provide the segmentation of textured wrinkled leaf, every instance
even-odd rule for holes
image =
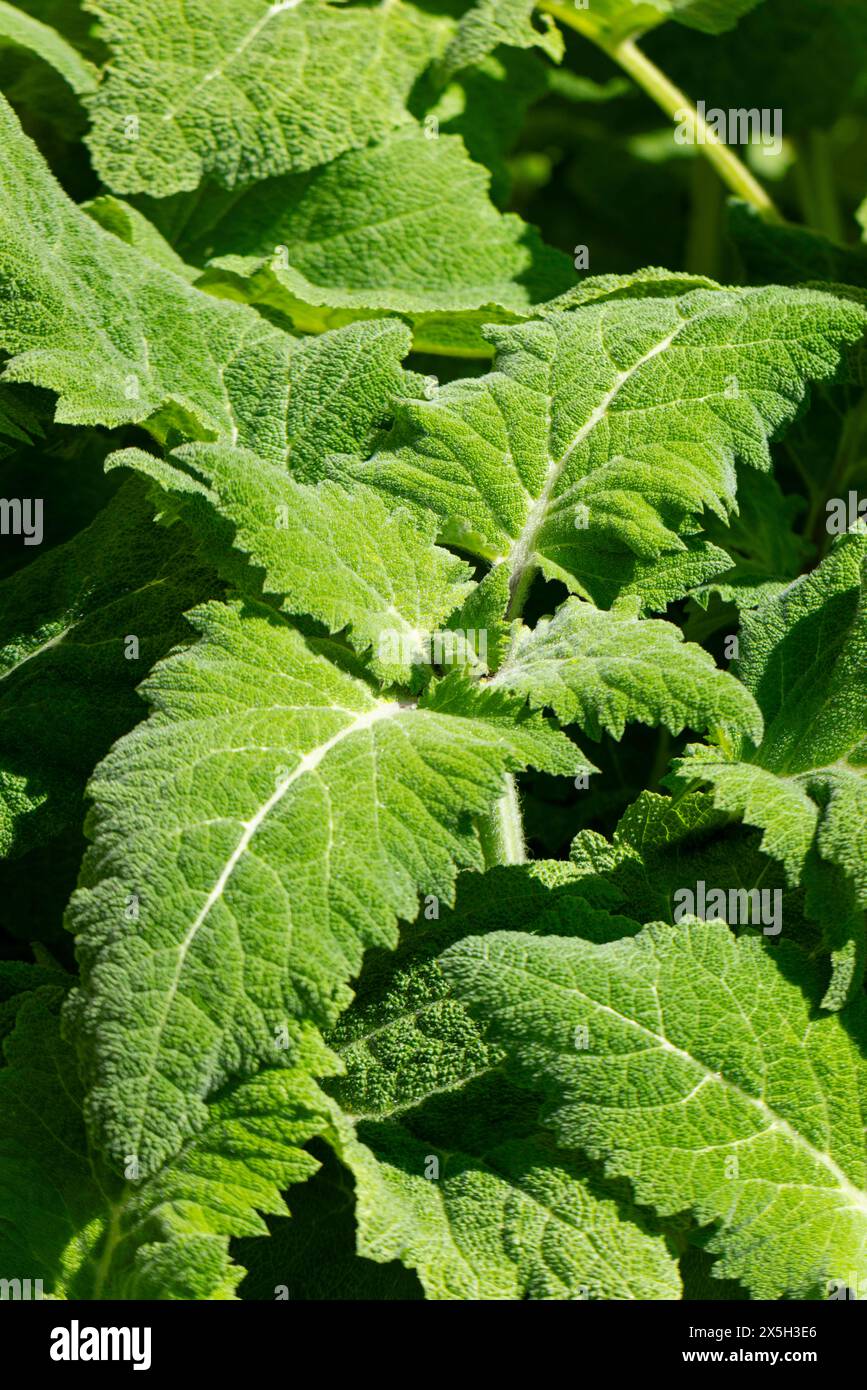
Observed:
[[[195,187],[208,175],[229,188],[286,172],[303,171],[381,138],[408,119],[406,103],[413,85],[436,51],[442,26],[401,0],[385,6],[333,5],[321,0],[174,0],[92,0],[88,8],[100,18],[99,34],[112,52],[107,75],[91,105],[93,128],[89,142],[96,169],[106,184],[118,193],[146,192],[159,197]]]
[[[521,1077],[544,1087],[551,1103],[550,1118],[560,1143],[605,1159],[608,1175],[629,1178],[638,1199],[666,1216],[690,1209],[701,1224],[716,1223],[709,1247],[721,1257],[714,1266],[715,1277],[739,1279],[757,1299],[816,1295],[829,1280],[863,1279],[867,1263],[867,1201],[864,1132],[864,1000],[840,1014],[817,1016],[821,972],[799,949],[784,942],[771,952],[755,938],[735,939],[723,923],[687,921],[646,926],[638,936],[606,944],[505,932],[467,940],[449,949],[443,962],[458,996],[515,1060]],[[589,1046],[575,1048],[576,1027],[588,1028]]]
[[[277,597],[286,613],[317,618],[334,634],[347,627],[352,645],[362,653],[371,652],[372,668],[384,682],[407,682],[414,664],[431,663],[431,640],[473,587],[469,566],[435,545],[436,521],[430,515],[425,525],[403,508],[389,513],[380,495],[364,488],[352,495],[328,481],[314,487],[296,482],[284,469],[268,464],[251,453],[216,445],[189,445],[162,461],[135,449],[121,452],[112,461],[152,476],[177,501],[200,540],[213,527],[212,548],[206,547],[207,556],[220,571],[232,546],[225,574],[240,588]],[[238,553],[255,566],[244,574]],[[322,557],[328,555],[328,570],[322,569]]]
[[[79,424],[145,422],[158,437],[179,426],[191,437],[225,436],[245,444],[263,416],[284,409],[289,339],[244,306],[225,303],[196,290],[102,229],[65,196],[30,140],[25,137],[8,104],[0,96],[0,139],[5,153],[0,172],[0,347],[11,356],[4,373],[6,380],[30,382],[58,393],[57,420]]]
[[[478,63],[501,45],[517,48],[539,48],[559,63],[564,51],[563,39],[549,14],[538,12],[538,27],[534,22],[535,0],[478,0],[463,16],[442,60],[441,75],[446,80],[462,69]]]
[[[444,134],[432,139],[415,128],[396,138],[343,156],[313,172],[260,182],[239,196],[214,189],[196,202],[195,239],[181,242],[188,259],[209,265],[199,284],[215,293],[241,298],[287,315],[298,331],[319,331],[359,318],[390,312],[406,314],[413,325],[416,349],[489,356],[478,323],[524,317],[531,306],[561,293],[574,282],[574,270],[566,254],[548,247],[517,215],[500,213],[489,200],[489,172],[469,158],[461,138]],[[466,315],[463,348],[460,341],[461,315]]]
[[[398,1258],[417,1270],[429,1299],[601,1298],[678,1298],[678,1270],[663,1238],[630,1201],[625,1186],[607,1183],[598,1167],[558,1149],[540,1121],[538,1100],[502,1076],[500,1049],[488,1046],[461,1004],[450,996],[437,956],[467,931],[503,924],[527,925],[570,891],[573,880],[567,865],[543,863],[493,870],[480,880],[464,877],[456,909],[437,923],[420,923],[406,935],[397,957],[372,956],[361,978],[358,996],[330,1038],[347,1071],[327,1086],[343,1108],[333,1142],[355,1175],[359,1254],[381,1261]],[[622,934],[624,922],[594,912],[583,898],[570,899],[586,930]]]
[[[681,891],[723,890],[725,907],[708,904],[708,916],[726,920],[734,931],[779,932],[814,955],[823,950],[830,954],[830,979],[821,1006],[840,1009],[861,986],[864,964],[864,922],[850,881],[834,866],[811,852],[805,865],[803,887],[787,883],[783,866],[761,850],[761,833],[742,825],[735,816],[716,807],[712,795],[695,791],[675,798],[643,791],[623,815],[610,840],[593,830],[583,830],[576,836],[571,849],[571,859],[585,877],[605,882],[613,891],[616,910],[644,923],[656,920],[674,921],[676,912],[683,913]]]
[[[95,1134],[116,1162],[134,1152],[149,1173],[203,1123],[207,1095],[273,1055],[275,1029],[293,1030],[301,1018],[328,1025],[346,1003],[366,945],[394,946],[398,919],[415,917],[419,892],[450,901],[457,867],[481,867],[480,847],[469,817],[484,813],[500,793],[505,774],[531,763],[572,775],[585,761],[565,737],[500,693],[479,691],[457,676],[438,683],[416,704],[377,694],[323,653],[341,653],[304,636],[273,611],[248,605],[208,605],[190,616],[203,640],[158,666],[143,688],[156,712],[103,760],[91,783],[93,841],[70,912],[83,976],[74,1011]],[[129,896],[137,900],[137,920],[129,921]]]
[[[736,459],[761,470],[770,467],[768,443],[798,411],[809,381],[833,375],[845,344],[861,338],[866,318],[860,307],[813,291],[770,288],[755,290],[696,290],[677,297],[602,301],[532,323],[488,331],[498,350],[493,373],[441,387],[427,400],[401,405],[386,445],[365,462],[345,461],[343,472],[441,517],[444,537],[472,553],[509,564],[513,592],[519,593],[535,566],[602,606],[631,591],[658,608],[728,565],[719,549],[690,534],[702,508],[724,517],[734,498]]]
[[[201,563],[185,554],[193,549],[188,536],[180,530],[172,535],[154,526],[142,484],[131,481],[85,531],[0,582],[0,854],[21,853],[84,817],[83,787],[94,766],[116,740],[147,713],[135,691],[148,669],[191,631],[181,616],[191,605],[213,592],[215,581]]]
[[[82,1110],[83,1098],[73,1052],[60,1036],[59,1009],[62,989],[44,986],[18,998],[16,1027],[5,1043],[6,1066],[0,1069],[0,1260],[7,1279],[42,1279],[45,1296],[76,1299],[231,1299],[244,1271],[229,1260],[229,1236],[254,1235],[266,1229],[260,1213],[285,1213],[280,1190],[310,1175],[318,1165],[300,1146],[324,1127],[328,1118],[327,1101],[309,1075],[313,1069],[328,1070],[330,1057],[313,1033],[306,1039],[296,1067],[265,1069],[254,1078],[225,1090],[211,1105],[201,1132],[152,1177],[137,1178],[133,1155],[127,1156],[126,1182],[106,1171],[96,1155],[89,1154]]]
[[[711,656],[695,643],[684,643],[680,628],[659,620],[640,618],[637,599],[621,599],[609,612],[577,599],[568,599],[551,618],[542,618],[533,629],[520,627],[507,657],[490,683],[526,696],[534,708],[550,707],[562,722],[575,723],[596,739],[604,730],[621,739],[627,721],[662,724],[675,734],[687,726],[695,729],[721,725],[746,732],[757,740],[762,732],[761,716],[751,696],[732,676],[716,667]]]

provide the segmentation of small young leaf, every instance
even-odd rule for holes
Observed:
[[[627,720],[663,725],[676,735],[686,726],[693,728],[724,726],[741,731],[758,741],[762,728],[761,715],[751,695],[733,677],[717,668],[709,654],[696,644],[684,643],[680,629],[666,622],[640,618],[637,598],[624,598],[609,612],[577,599],[568,599],[551,618],[541,619],[532,630],[522,627],[491,685],[525,695],[534,708],[549,706],[563,723],[575,723],[596,739],[604,730],[621,739]]]

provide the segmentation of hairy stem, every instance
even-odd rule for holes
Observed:
[[[520,802],[515,777],[508,774],[504,792],[488,815],[479,819],[478,830],[486,868],[501,864],[519,864],[527,861]]]
[[[694,105],[681,89],[639,49],[633,37],[611,42],[588,17],[588,12],[573,9],[561,0],[541,0],[541,7],[562,23],[592,40],[638,84],[669,117],[686,126],[690,140],[713,166],[723,181],[734,194],[748,202],[768,221],[783,221],[767,192],[735,153],[700,116]]]

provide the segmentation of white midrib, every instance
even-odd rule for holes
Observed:
[[[676,328],[625,371],[618,373],[612,386],[573,438],[558,460],[549,459],[547,475],[541,493],[530,510],[521,533],[512,548],[509,559],[511,573],[510,590],[514,594],[527,568],[535,563],[536,543],[547,516],[548,510],[563,473],[573,453],[605,417],[621,389],[651,360],[668,349],[682,330],[692,320],[684,319]]]
[[[163,123],[173,119],[192,102],[204,86],[223,75],[225,69],[245,52],[274,17],[280,13],[296,8],[303,0],[276,0],[250,29],[236,47],[225,54],[217,65],[204,76],[184,95],[181,103],[168,109],[162,116]]]
[[[260,827],[299,779],[315,770],[335,747],[348,738],[404,711],[406,707],[397,702],[380,702],[371,709],[361,713],[324,743],[302,756],[292,773],[284,779],[250,819],[241,822],[242,832],[236,846],[226,861],[202,907],[179,945],[177,962],[153,1042],[150,1065],[143,1081],[141,1117],[136,1138],[136,1146],[140,1145],[142,1131],[149,1104],[150,1089],[156,1069],[162,1035],[178,989],[187,954],[200,929],[223,894],[234,871]]]
[[[61,643],[72,630],[74,624],[70,624],[22,657],[0,674],[0,681],[6,680],[28,663]]]
[[[664,1051],[674,1055],[702,1071],[701,1084],[711,1081],[729,1090],[761,1115],[767,1129],[771,1129],[787,1138],[795,1148],[804,1151],[833,1178],[835,1184],[857,1209],[867,1216],[867,1193],[856,1187],[830,1156],[817,1149],[798,1131],[760,1099],[750,1095],[734,1082],[710,1068],[691,1054],[671,1043],[668,1039],[612,1008],[578,992],[581,999],[586,999],[597,1009],[649,1038]],[[568,994],[577,992],[567,988]],[[682,1104],[690,1097],[684,1097]]]

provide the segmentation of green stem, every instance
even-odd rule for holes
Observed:
[[[690,139],[713,166],[723,181],[734,194],[751,204],[766,220],[778,222],[783,220],[767,192],[731,148],[726,145],[699,114],[694,105],[680,88],[639,49],[631,36],[617,41],[606,38],[586,12],[573,9],[558,0],[541,0],[541,7],[562,23],[592,40],[640,86],[670,118],[687,126]]]
[[[527,859],[519,797],[514,776],[507,774],[505,791],[487,816],[479,818],[478,829],[486,869],[496,865],[526,863]]]
[[[718,278],[720,261],[723,200],[722,187],[708,163],[702,160],[694,160],[691,183],[691,203],[685,260],[685,266],[688,272]]]
[[[807,137],[798,140],[795,173],[796,184],[805,222],[839,243],[844,243],[846,235],[834,178],[832,146],[828,132],[813,130]]]

